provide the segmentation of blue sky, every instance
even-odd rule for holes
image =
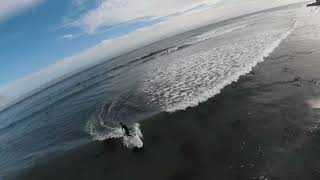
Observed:
[[[124,0],[26,0],[28,5],[23,8],[16,7],[24,1],[22,0],[6,0],[14,2],[10,5],[0,2],[0,10],[2,7],[18,11],[7,15],[4,20],[0,15],[0,60],[1,64],[0,69],[0,86],[9,82],[20,78],[56,62],[60,59],[73,55],[95,45],[103,40],[125,35],[137,29],[155,24],[162,21],[167,17],[205,5],[212,4],[207,0],[185,0],[184,3],[167,0],[162,2],[159,0],[152,0],[151,3],[143,3],[147,1],[138,0],[138,2],[132,3],[134,1]],[[162,9],[157,7],[163,5]]]
[[[51,81],[70,72],[86,67],[129,51],[170,36],[205,25],[252,12],[287,4],[304,1],[301,0],[176,0],[0,0],[0,96],[17,97],[43,84]]]
[[[106,27],[103,30],[92,33],[86,33],[81,27],[71,26],[65,26],[65,19],[81,16],[84,10],[78,10],[75,1],[57,0],[49,1],[40,2],[33,7],[22,12],[15,16],[9,18],[0,22],[0,47],[1,51],[0,56],[0,85],[24,76],[51,64],[64,57],[74,54],[90,47],[105,39],[111,38],[125,34],[140,28],[157,22],[157,20],[147,22],[138,20]],[[95,8],[95,1],[89,1],[84,8]]]

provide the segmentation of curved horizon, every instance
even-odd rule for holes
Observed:
[[[234,2],[216,2],[214,5],[210,4],[191,6],[183,11],[177,12],[177,14],[172,14],[168,17],[148,26],[139,28],[129,33],[116,37],[110,39],[106,39],[91,47],[68,57],[56,60],[55,62],[31,73],[27,74],[20,78],[8,82],[0,86],[0,95],[8,100],[1,102],[2,106],[18,99],[46,84],[69,75],[86,69],[90,67],[147,45],[169,37],[207,25],[243,15],[290,4],[301,2],[301,0],[291,0],[273,3],[273,4],[268,1],[262,0],[256,3],[249,2],[234,6]]]

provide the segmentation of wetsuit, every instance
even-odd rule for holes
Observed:
[[[122,128],[125,132],[126,136],[132,136],[130,133],[129,128],[124,124],[120,122],[120,124]]]

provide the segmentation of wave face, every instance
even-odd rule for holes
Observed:
[[[231,83],[238,80],[240,76],[250,72],[253,67],[267,56],[294,30],[297,25],[297,13],[292,9],[260,14],[242,18],[219,27],[208,27],[200,33],[194,33],[187,38],[178,42],[172,43],[168,46],[144,55],[134,61],[140,61],[139,66],[135,71],[139,72],[139,78],[134,89],[132,89],[124,95],[112,99],[111,103],[105,102],[101,104],[101,108],[94,112],[87,124],[87,130],[95,140],[102,140],[110,138],[119,138],[124,136],[119,126],[119,122],[126,122],[130,127],[133,133],[142,137],[138,122],[160,112],[173,112],[196,106],[217,94],[226,86]]]

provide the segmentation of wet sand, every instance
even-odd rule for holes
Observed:
[[[226,180],[271,179],[306,180],[320,179],[320,132],[319,128],[320,112],[317,108],[317,101],[320,109],[320,42],[305,40],[301,35],[294,32],[263,62],[258,64],[251,73],[241,77],[239,81],[224,88],[220,94],[196,107],[173,113],[163,113],[141,123],[141,129],[144,135],[144,148],[140,150],[130,150],[125,148],[120,140],[107,140],[103,142],[95,142],[64,153],[60,156],[38,162],[31,168],[19,173],[14,179],[23,180],[68,180],[72,179],[83,180],[95,179],[140,180],[162,180],[167,179],[171,180],[208,179]]]

